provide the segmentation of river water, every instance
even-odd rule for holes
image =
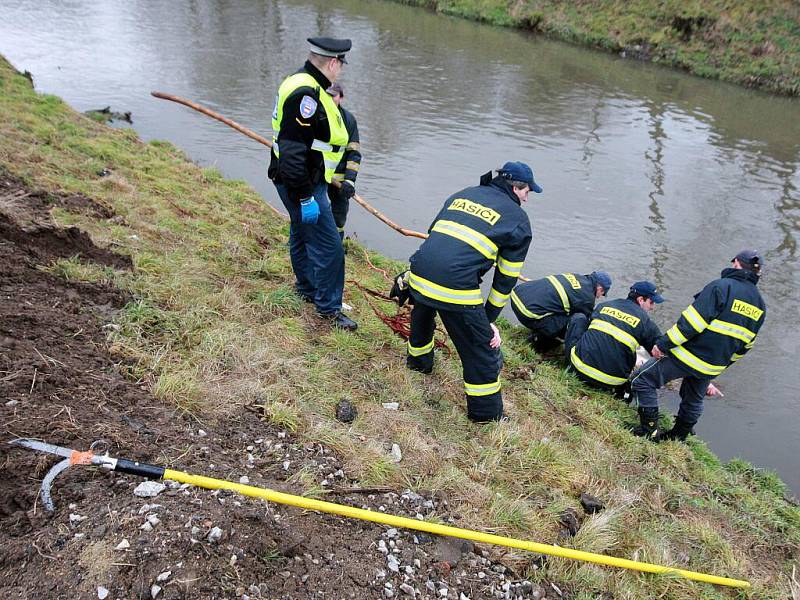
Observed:
[[[768,318],[753,352],[717,380],[726,398],[709,401],[697,431],[723,459],[738,456],[778,471],[795,492],[800,492],[797,353],[800,336],[798,237],[800,229],[800,103],[510,31],[458,20],[379,0],[340,0],[333,8],[319,0],[149,2],[144,0],[84,1],[0,0],[0,52],[19,69],[32,71],[37,91],[59,95],[80,111],[106,106],[133,113],[134,126],[144,139],[169,139],[202,165],[216,165],[226,176],[247,180],[268,202],[281,206],[266,175],[267,150],[221,124],[184,107],[150,97],[151,89],[193,99],[268,137],[275,92],[280,79],[300,66],[307,52],[306,37],[318,34],[352,38],[355,44],[342,78],[347,106],[358,116],[364,158],[358,193],[403,226],[424,231],[447,195],[476,182],[480,174],[509,160],[529,161],[546,193],[531,194],[526,208],[534,228],[534,240],[523,274],[533,278],[560,271],[610,270],[616,281],[610,297],[625,295],[629,282],[647,277],[656,281],[669,301],[652,313],[665,330],[704,284],[716,277],[739,248],[753,246],[764,252],[766,268],[760,287],[768,305]],[[409,257],[420,241],[399,236],[354,204],[347,229],[368,246],[396,258]]]

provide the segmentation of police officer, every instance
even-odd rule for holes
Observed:
[[[346,61],[345,56],[352,46],[349,39],[309,38],[311,51],[303,67],[283,81],[279,88],[272,117],[273,145],[268,173],[290,217],[290,257],[296,280],[296,292],[306,300],[315,304],[318,313],[337,327],[354,331],[358,324],[341,313],[344,278],[344,256],[341,239],[337,231],[327,194],[327,184],[332,181],[335,169],[341,160],[349,140],[347,130],[339,108],[326,91],[339,75]]]
[[[584,313],[577,313],[571,317],[565,340],[566,359],[579,378],[591,386],[611,391],[620,396],[627,390],[628,378],[636,362],[636,353],[640,345],[650,348],[661,335],[661,331],[648,315],[655,305],[664,302],[654,283],[647,281],[633,283],[627,297],[602,303],[595,308],[589,320]]]
[[[429,229],[429,237],[410,259],[410,270],[406,276],[414,306],[411,316],[411,331],[408,343],[407,367],[428,374],[433,370],[435,317],[438,313],[461,359],[469,420],[483,422],[502,419],[503,407],[499,374],[502,363],[499,332],[494,322],[506,303],[521,271],[532,237],[530,221],[521,206],[530,190],[540,194],[543,190],[535,181],[530,166],[520,162],[507,162],[495,177],[489,172],[483,175],[478,186],[467,188],[449,197]],[[485,306],[480,289],[481,277],[496,264],[492,286]]]
[[[328,196],[330,200],[332,212],[340,237],[344,239],[344,228],[349,208],[349,201],[355,193],[355,182],[359,171],[362,158],[360,147],[360,141],[357,122],[355,116],[342,106],[344,91],[341,83],[335,82],[329,87],[327,91],[339,108],[347,131],[349,140],[345,148],[344,155],[336,168],[333,179],[341,184],[341,188],[334,185],[328,185]]]
[[[581,275],[573,273],[563,273],[519,284],[511,293],[511,306],[520,323],[532,331],[530,340],[537,351],[544,352],[556,346],[563,339],[571,314],[580,313],[590,316],[594,307],[595,300],[607,295],[612,283],[610,275],[603,271],[595,271],[587,275]]]
[[[720,278],[711,282],[696,295],[693,303],[682,312],[675,325],[656,341],[652,351],[653,358],[642,366],[632,378],[631,390],[639,406],[640,426],[636,433],[657,440],[664,439],[685,440],[702,414],[704,397],[711,381],[752,348],[757,334],[764,322],[766,311],[765,304],[757,288],[762,264],[758,252],[744,249],[732,259],[732,267],[723,270]],[[683,378],[680,390],[681,402],[673,428],[660,435],[658,429],[658,407],[656,391],[666,383],[677,378]]]

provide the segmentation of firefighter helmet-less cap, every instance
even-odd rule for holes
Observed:
[[[536,193],[542,193],[543,189],[535,182],[532,169],[525,163],[521,162],[507,162],[498,170],[498,174],[506,179],[514,181],[519,181],[527,184],[532,191]]]
[[[319,55],[333,58],[337,58],[341,62],[346,64],[345,55],[352,48],[352,43],[350,39],[340,39],[325,37],[317,37],[313,38],[306,38],[311,46],[311,52]]]
[[[746,249],[739,252],[732,260],[738,260],[741,265],[757,271],[761,268],[762,262],[758,251],[751,249]]]
[[[655,284],[649,281],[642,281],[634,283],[629,290],[638,296],[650,299],[655,303],[660,305],[665,299],[657,292],[657,288]]]
[[[612,281],[611,277],[607,272],[603,271],[595,271],[591,273],[596,283],[597,284],[602,286],[604,290],[603,296],[607,296],[608,293],[612,285]]]

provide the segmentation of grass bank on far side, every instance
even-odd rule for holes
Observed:
[[[570,2],[550,0],[526,0],[511,2],[500,0],[396,0],[406,4],[421,6],[443,13],[500,25],[530,30],[572,43],[599,48],[633,58],[675,67],[703,77],[721,80],[790,96],[800,95],[800,4],[792,0],[745,0],[734,2],[726,0],[657,1],[651,0],[589,0]]]
[[[722,464],[700,440],[656,445],[631,436],[626,426],[634,420],[634,410],[609,396],[587,390],[557,363],[544,361],[527,346],[524,334],[502,322],[506,363],[502,377],[511,422],[477,427],[466,420],[460,364],[455,354],[440,353],[432,377],[410,372],[404,368],[405,344],[376,317],[371,306],[394,315],[395,305],[365,296],[350,282],[345,293],[360,327],[354,334],[330,330],[292,292],[293,278],[286,249],[287,227],[245,182],[225,180],[216,169],[196,167],[178,149],[165,142],[143,143],[132,130],[114,130],[76,113],[57,97],[39,94],[5,61],[0,59],[0,166],[37,188],[85,195],[114,209],[114,220],[54,209],[56,222],[86,230],[97,244],[131,256],[132,271],[117,271],[67,259],[45,267],[52,273],[75,280],[112,282],[133,298],[118,315],[107,341],[127,376],[146,386],[156,398],[206,424],[254,414],[293,432],[308,444],[318,442],[334,450],[357,485],[432,490],[448,499],[456,525],[584,550],[750,580],[754,589],[740,592],[672,577],[658,577],[560,559],[541,560],[520,551],[504,555],[525,578],[558,582],[569,598],[784,599],[792,595],[792,574],[800,545],[800,509],[784,498],[787,489],[777,476],[737,460]],[[393,274],[403,267],[352,242],[347,243],[347,279],[370,289],[387,291],[389,282],[368,262]],[[310,470],[295,478],[296,492],[323,497],[327,494],[319,473]],[[334,406],[345,397],[358,408],[358,418],[349,426],[336,420]],[[568,508],[581,517],[576,536],[564,536],[559,516]],[[600,498],[607,509],[584,516],[578,497],[585,492]],[[402,461],[395,462],[390,451],[394,443],[402,449]],[[383,407],[388,402],[399,402],[399,411]],[[176,448],[189,441],[171,440]]]

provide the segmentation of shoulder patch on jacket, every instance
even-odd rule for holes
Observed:
[[[310,96],[306,95],[302,99],[300,105],[300,113],[303,118],[308,119],[316,112],[318,104],[316,100]]]

